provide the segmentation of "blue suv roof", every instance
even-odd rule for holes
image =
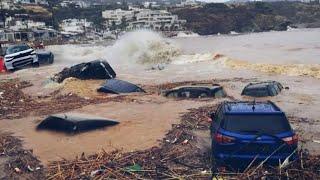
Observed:
[[[263,113],[263,114],[267,113],[276,114],[283,113],[279,107],[278,107],[273,103],[269,101],[265,102],[227,102],[224,104],[225,108],[225,112],[229,114],[250,113]]]

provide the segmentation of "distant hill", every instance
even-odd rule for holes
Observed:
[[[186,19],[187,21],[186,27],[202,35],[222,33],[228,33],[232,31],[241,32],[257,32],[275,30],[286,30],[288,25],[292,26],[307,27],[320,27],[320,4],[309,4],[297,2],[249,2],[242,4],[228,4],[216,3],[206,4],[205,6],[197,8],[180,8],[172,9],[171,11],[182,19]]]

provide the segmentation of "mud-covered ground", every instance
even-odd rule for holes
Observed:
[[[12,134],[0,132],[0,179],[41,179],[45,178],[45,171],[43,166],[39,160],[34,156],[32,150],[27,150],[23,148],[22,141],[16,137],[12,136]]]

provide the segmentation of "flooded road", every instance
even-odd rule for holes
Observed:
[[[36,127],[45,117],[27,117],[22,119],[8,120],[4,120],[0,121],[1,131],[12,132],[23,140],[24,144],[27,149],[33,149],[33,153],[45,164],[51,161],[61,160],[63,158],[68,159],[72,159],[84,152],[88,155],[104,150],[108,152],[114,150],[122,150],[127,152],[146,149],[158,145],[158,140],[163,138],[167,131],[171,129],[171,125],[179,123],[181,114],[190,108],[203,106],[208,104],[208,102],[172,101],[164,98],[151,96],[141,98],[145,103],[133,102],[113,102],[86,106],[80,109],[71,111],[71,113],[78,113],[92,115],[109,119],[114,119],[121,123],[117,125],[74,135],[69,135],[62,133],[47,131],[37,131]]]
[[[37,69],[26,69],[7,75],[1,75],[0,79],[15,78],[31,81],[34,85],[23,91],[30,95],[44,95],[60,88],[65,92],[77,93],[81,90],[80,96],[87,97],[96,96],[95,88],[103,81],[86,82],[59,87],[48,85],[48,78],[66,66],[99,58],[107,59],[117,73],[117,78],[144,85],[151,85],[169,82],[173,82],[197,80],[214,80],[224,86],[228,94],[238,100],[254,100],[251,98],[243,97],[239,94],[247,83],[265,80],[275,80],[281,82],[284,86],[289,88],[276,97],[265,98],[256,100],[272,100],[291,117],[305,118],[305,122],[292,120],[291,124],[300,133],[303,139],[309,139],[308,146],[312,153],[319,153],[320,144],[311,140],[320,140],[320,115],[319,111],[320,103],[320,29],[302,29],[293,31],[281,32],[271,32],[226,36],[187,37],[170,39],[166,39],[153,32],[141,32],[129,34],[108,47],[95,45],[65,45],[48,47],[55,54],[56,60],[54,65],[41,67]],[[103,104],[86,106],[73,112],[86,113],[119,120],[121,122],[118,126],[86,133],[75,136],[69,136],[48,132],[37,132],[33,129],[43,117],[28,117],[21,119],[0,121],[0,130],[10,131],[24,140],[26,148],[32,148],[37,156],[44,162],[65,158],[71,158],[84,152],[89,154],[103,149],[110,150],[122,148],[126,151],[149,148],[157,144],[157,140],[161,139],[173,123],[178,123],[180,119],[180,114],[188,109],[204,105],[209,102],[167,100],[156,95],[140,97],[146,100],[143,104],[136,103],[118,103],[112,102]],[[159,59],[166,59],[163,70],[150,70],[153,66],[159,64]],[[208,137],[200,135],[205,139],[201,142],[208,142]],[[222,54],[220,58],[213,58],[217,54]],[[144,58],[144,63],[138,60]],[[218,103],[213,100],[208,103]]]

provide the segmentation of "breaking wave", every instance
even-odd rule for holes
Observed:
[[[57,59],[59,64],[72,64],[89,61],[100,58],[105,59],[114,64],[149,64],[170,63],[174,58],[178,57],[181,53],[180,48],[171,41],[163,37],[158,33],[152,31],[146,30],[139,30],[137,31],[129,32],[120,37],[114,44],[109,46],[85,45],[68,45],[50,46],[49,49],[55,53]]]
[[[196,33],[190,32],[179,32],[177,35],[178,38],[193,37],[199,37],[200,35]]]
[[[172,63],[173,64],[178,64],[183,65],[181,64],[195,63],[208,61],[212,61],[214,57],[215,56],[211,53],[204,53],[202,54],[193,54],[185,55],[181,55],[176,58],[175,59]]]
[[[118,40],[110,49],[113,53],[121,57],[122,60],[127,61],[127,60],[142,64],[150,64],[169,63],[176,57],[180,55],[181,53],[180,49],[171,41],[162,37],[161,35],[155,32],[147,30],[138,30],[140,31],[135,31],[127,33]],[[111,58],[116,58],[115,56]]]

